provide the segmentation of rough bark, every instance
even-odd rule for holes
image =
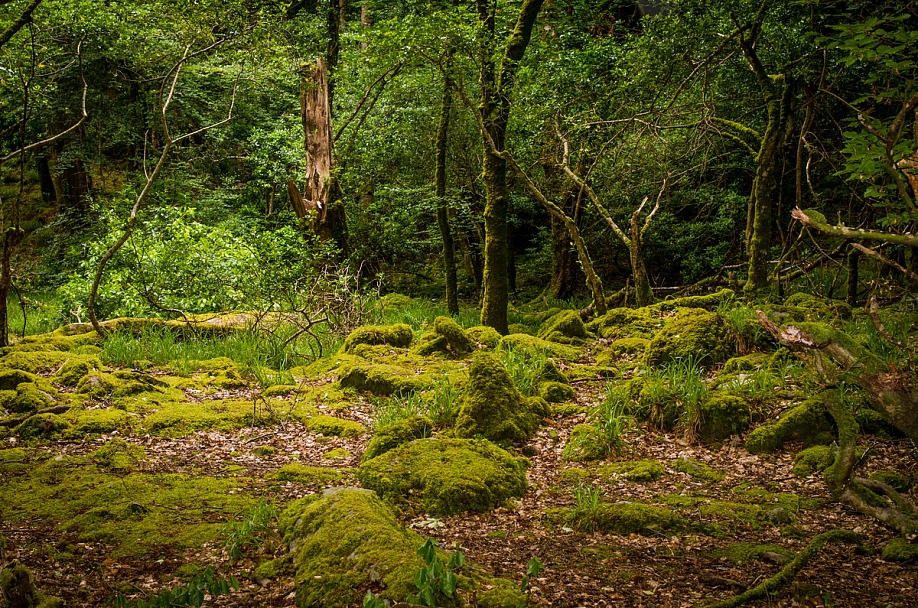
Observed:
[[[566,300],[574,297],[584,282],[583,274],[578,263],[578,258],[576,250],[571,241],[570,235],[563,221],[551,215],[552,274],[551,280],[546,290],[546,296],[561,300]],[[568,195],[562,205],[562,209],[575,223],[579,224],[580,218],[580,209],[575,206],[576,196]]]
[[[16,20],[7,27],[0,35],[0,49],[13,38],[31,19],[32,14],[37,7],[41,4],[42,0],[33,0],[25,9]]]
[[[508,205],[507,176],[507,161],[493,152],[491,144],[498,150],[504,150],[506,133],[510,112],[510,98],[519,64],[530,41],[533,27],[544,0],[523,0],[515,27],[508,38],[498,71],[487,41],[494,37],[494,0],[477,0],[479,21],[487,33],[481,54],[482,65],[480,76],[480,111],[491,142],[484,143],[483,180],[486,192],[486,202],[484,214],[485,238],[481,322],[504,334],[508,331],[507,311],[509,303],[509,283],[508,279],[509,245],[507,230]]]
[[[449,127],[452,101],[452,84],[447,80],[444,84],[444,88],[441,105],[441,113],[438,129],[436,145],[435,192],[437,199],[437,220],[442,242],[442,249],[446,289],[446,296],[447,310],[452,314],[457,314],[459,310],[457,288],[457,273],[455,257],[455,248],[452,233],[450,226],[448,208],[446,198],[446,173],[447,139]]]
[[[12,286],[11,257],[22,236],[22,230],[18,227],[10,227],[4,233],[3,240],[2,261],[0,261],[0,346],[4,347],[10,345],[9,336],[8,303],[9,296]]]

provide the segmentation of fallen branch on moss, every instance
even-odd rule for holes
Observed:
[[[734,608],[755,600],[763,598],[774,594],[792,583],[797,574],[829,543],[860,543],[860,536],[852,532],[844,530],[833,530],[816,535],[804,549],[796,557],[779,572],[759,585],[731,598],[710,604],[705,608]]]

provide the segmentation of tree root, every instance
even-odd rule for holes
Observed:
[[[833,543],[859,543],[861,538],[858,534],[844,530],[833,530],[819,534],[812,539],[805,549],[801,552],[776,575],[766,580],[759,585],[746,591],[739,595],[707,605],[706,608],[734,608],[755,600],[774,594],[792,583],[797,574],[819,553],[826,544]]]

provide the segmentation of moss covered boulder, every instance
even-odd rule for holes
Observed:
[[[351,363],[342,366],[340,371],[339,384],[340,388],[351,388],[383,396],[403,396],[425,388],[425,384],[414,371],[408,368],[389,364],[359,363]]]
[[[794,459],[794,466],[792,470],[795,476],[804,477],[826,470],[834,462],[837,449],[830,446],[818,445],[803,450],[796,455]]]
[[[569,509],[564,519],[569,526],[580,531],[589,532],[599,531],[624,535],[633,534],[651,535],[672,534],[689,527],[688,523],[681,515],[667,508],[639,502],[621,502],[617,503],[604,503],[593,509]]]
[[[679,359],[687,360],[692,359],[707,366],[719,364],[736,353],[736,337],[720,315],[699,309],[689,309],[667,323],[651,340],[644,353],[644,360],[647,365],[658,366]]]
[[[664,324],[660,312],[654,312],[646,308],[633,309],[629,308],[615,308],[610,310],[604,315],[595,319],[586,325],[586,330],[598,333],[602,338],[615,339],[637,337],[648,339]]]
[[[479,349],[488,350],[494,349],[498,347],[502,337],[494,328],[487,326],[476,326],[466,330],[467,336],[476,344]]]
[[[416,552],[424,541],[422,537],[401,525],[392,512],[372,491],[355,489],[334,489],[293,502],[279,517],[279,528],[290,551],[295,571],[296,605],[301,608],[333,608],[359,605],[366,591],[372,587],[381,597],[396,601],[405,599],[414,589],[414,576],[424,563]]]
[[[716,292],[709,294],[687,296],[665,300],[652,305],[647,308],[654,311],[663,310],[673,310],[684,307],[695,308],[700,308],[712,310],[735,299],[735,292],[728,288],[723,288]]]
[[[56,400],[50,391],[50,387],[45,387],[49,390],[42,390],[39,385],[33,382],[23,382],[16,387],[16,396],[9,400],[5,405],[6,409],[12,412],[19,413],[29,413],[41,410],[54,404]]]
[[[397,447],[363,463],[357,473],[363,486],[375,490],[385,499],[401,507],[418,509],[425,512],[444,514],[488,511],[500,505],[510,498],[522,496],[526,489],[525,463],[486,440],[446,439],[419,439]]]
[[[831,440],[831,436],[826,435],[832,431],[833,426],[822,398],[814,397],[787,411],[777,420],[760,426],[751,432],[746,441],[746,449],[752,453],[772,452],[780,449],[785,441],[798,440],[810,445],[821,442],[824,437]]]
[[[341,472],[334,468],[326,467],[311,466],[296,462],[286,464],[268,475],[268,478],[286,482],[296,482],[311,485],[331,485],[340,483],[343,477]]]
[[[55,438],[69,429],[71,425],[67,420],[53,413],[46,413],[44,414],[39,414],[29,417],[16,427],[15,431],[18,436],[25,440],[44,439]]]
[[[542,418],[548,414],[543,400],[526,398],[515,386],[510,375],[498,358],[489,353],[479,353],[474,358],[470,367],[468,380],[459,399],[459,413],[456,426],[456,434],[461,437],[481,437],[500,442],[524,440],[530,437],[540,425]]]
[[[597,472],[602,476],[613,480],[621,478],[631,482],[650,482],[658,480],[665,472],[664,466],[658,461],[650,459],[641,459],[643,460],[622,461],[616,462],[600,467]]]
[[[387,345],[400,348],[408,348],[413,340],[413,333],[410,326],[406,324],[396,324],[385,326],[363,326],[359,327],[349,334],[345,340],[342,350],[345,354],[353,351],[354,347],[361,344],[374,345]]]
[[[427,356],[437,352],[442,352],[456,358],[461,357],[475,350],[476,344],[467,334],[465,330],[454,320],[448,317],[438,316],[433,322],[432,330],[423,335],[413,351],[422,356]]]
[[[559,403],[572,400],[575,396],[576,392],[574,388],[568,384],[555,381],[547,381],[538,383],[538,396],[549,403]]]
[[[398,420],[376,431],[364,452],[363,460],[367,461],[401,445],[417,439],[426,438],[432,435],[435,424],[431,419],[425,416],[413,416],[405,419]]]
[[[45,595],[38,590],[31,573],[25,566],[17,562],[13,562],[5,567],[0,574],[0,594],[5,600],[5,605],[10,608],[63,608],[66,604],[59,598]]]
[[[588,336],[585,326],[578,312],[573,310],[564,310],[550,317],[542,323],[538,331],[538,337],[550,341],[565,344],[578,344],[583,342]]]
[[[751,409],[745,400],[732,394],[716,393],[700,405],[700,417],[698,429],[698,435],[702,442],[709,445],[719,443],[732,436],[742,433],[750,425]]]
[[[98,357],[90,355],[75,356],[64,362],[54,375],[52,379],[62,385],[73,387],[77,386],[80,380],[89,373],[103,369],[102,365]]]
[[[882,556],[885,561],[913,564],[918,564],[918,543],[909,543],[905,538],[896,538],[885,544],[882,550]]]
[[[307,419],[305,427],[312,432],[328,436],[336,436],[352,438],[357,437],[367,432],[366,427],[361,423],[324,414],[320,414]]]

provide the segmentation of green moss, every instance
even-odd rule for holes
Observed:
[[[441,349],[455,357],[461,357],[475,350],[476,345],[469,337],[461,326],[454,319],[447,317],[437,316],[433,324],[433,336],[441,339],[428,342],[427,345],[437,343],[437,347],[426,348],[422,345],[418,353],[425,355]]]
[[[796,455],[794,461],[793,474],[800,477],[806,477],[814,473],[821,472],[828,468],[834,461],[837,450],[833,447],[821,445],[817,445],[803,450]]]
[[[73,387],[77,386],[80,380],[85,376],[91,372],[102,369],[102,365],[98,358],[94,356],[71,356],[54,375],[54,380],[60,384]]]
[[[526,480],[523,463],[495,445],[483,440],[445,439],[420,439],[400,446],[362,464],[357,474],[363,486],[376,490],[383,498],[403,507],[415,507],[431,513],[452,514],[467,511],[481,512],[493,509],[512,497],[522,496],[526,489]]]
[[[68,353],[57,351],[42,351],[14,351],[4,356],[0,362],[5,367],[11,369],[16,369],[36,374],[44,374],[56,369],[65,361],[71,357]]]
[[[659,312],[653,312],[647,308],[632,309],[628,308],[616,308],[610,310],[604,315],[586,325],[586,330],[598,333],[602,338],[615,339],[631,337],[650,338],[664,323]]]
[[[323,460],[334,460],[351,458],[353,455],[348,450],[341,448],[337,448],[329,451],[323,454],[322,457]]]
[[[110,433],[128,426],[132,418],[129,414],[122,410],[113,408],[99,408],[95,409],[77,409],[69,411],[64,417],[71,422],[72,426],[68,431],[67,435],[76,438],[82,438],[88,435],[92,435]]]
[[[306,428],[310,431],[328,436],[357,437],[367,432],[366,426],[354,421],[321,414],[308,419],[306,423]]]
[[[566,374],[563,373],[552,359],[546,359],[539,370],[534,379],[537,382],[544,382],[551,381],[566,384],[570,384],[570,381]]]
[[[262,396],[267,398],[274,397],[284,397],[296,392],[298,390],[296,385],[289,385],[286,384],[282,385],[275,385],[262,389]]]
[[[581,462],[600,460],[609,455],[610,451],[601,431],[594,424],[579,424],[573,428],[561,456],[565,460]]]
[[[771,354],[757,352],[741,356],[730,358],[725,362],[721,371],[726,374],[745,371],[752,371],[769,367]]]
[[[477,604],[479,608],[526,608],[529,604],[527,595],[520,590],[516,583],[504,579],[495,578],[487,580],[487,585],[489,588],[476,594]]]
[[[427,416],[414,416],[398,420],[376,431],[365,451],[363,457],[364,461],[374,458],[398,446],[416,439],[425,438],[431,436],[435,425]]]
[[[553,417],[569,417],[583,414],[587,414],[590,412],[590,408],[570,403],[564,403],[560,404],[550,404],[550,412]]]
[[[658,366],[679,359],[695,361],[710,366],[724,361],[734,354],[736,349],[736,338],[722,317],[716,313],[711,313],[700,309],[696,310],[689,309],[683,316],[678,316],[664,326],[651,340],[644,353],[644,361],[646,365]]]
[[[785,557],[789,560],[795,557],[795,553],[776,544],[753,544],[745,542],[733,543],[722,549],[715,551],[715,555],[724,559],[732,563],[741,565],[750,563],[761,560],[763,555],[767,553],[774,553]]]
[[[778,450],[786,440],[801,440],[806,443],[810,442],[821,433],[832,430],[832,426],[827,416],[827,410],[822,398],[818,396],[807,400],[783,414],[779,420],[765,424],[753,430],[749,435],[746,442],[746,449],[752,453],[772,452]]]
[[[341,483],[343,476],[338,470],[332,468],[324,467],[309,466],[299,463],[289,463],[268,475],[269,478],[280,481],[301,483],[311,485],[333,485]]]
[[[538,355],[542,354],[564,360],[569,361],[577,361],[580,357],[580,351],[576,348],[544,340],[537,337],[525,334],[510,334],[502,338],[501,344],[534,355]]]
[[[644,352],[651,341],[641,337],[629,337],[616,340],[609,347],[610,352],[617,357],[624,355],[636,355]]]
[[[31,572],[22,564],[13,562],[0,571],[0,593],[7,601],[7,605],[13,608],[63,608],[65,605],[62,599],[41,593],[35,585]]]
[[[622,502],[611,504],[602,504],[595,510],[583,510],[571,509],[566,517],[567,524],[575,529],[588,532],[597,531],[624,535],[631,534],[656,535],[677,532],[688,527],[688,523],[681,515],[667,508],[636,502]]]
[[[674,310],[678,308],[700,308],[712,310],[722,305],[732,302],[735,298],[735,292],[729,288],[724,288],[714,293],[705,295],[687,296],[665,300],[652,305],[648,307],[651,311],[664,310]]]
[[[16,427],[15,432],[18,436],[25,440],[46,439],[52,439],[62,434],[70,428],[69,422],[56,414],[47,413],[45,414],[40,414],[29,417]]]
[[[7,403],[6,407],[9,411],[17,413],[28,413],[35,412],[50,406],[56,402],[50,393],[40,389],[34,382],[25,382],[18,385],[16,391],[16,396]]]
[[[588,336],[585,326],[578,312],[574,310],[564,310],[550,317],[542,323],[537,333],[538,337],[544,340],[566,344],[581,344]]]
[[[690,458],[678,458],[672,462],[672,468],[676,470],[687,474],[694,478],[705,480],[717,483],[723,481],[726,475],[723,472],[704,463]]]
[[[20,370],[0,369],[0,390],[15,390],[21,383],[35,383],[38,378],[37,374],[34,374]]]
[[[869,479],[881,482],[891,487],[895,490],[901,493],[907,492],[912,487],[912,481],[909,476],[894,470],[878,470],[869,475]]]
[[[784,303],[787,306],[797,307],[805,310],[809,318],[830,318],[850,319],[852,314],[851,308],[845,301],[828,298],[823,298],[804,292],[799,292],[787,297]]]
[[[221,400],[205,401],[198,403],[172,402],[159,405],[156,410],[145,417],[143,424],[147,431],[153,434],[168,437],[178,437],[202,430],[231,430],[251,425],[264,425],[274,420],[274,415],[254,410],[252,401],[234,400]]]
[[[742,433],[750,425],[751,409],[744,399],[733,395],[716,393],[700,405],[700,420],[698,428],[698,435],[702,442],[709,445],[716,444],[734,435]]]
[[[294,502],[280,517],[280,529],[290,550],[295,571],[296,605],[301,608],[341,608],[359,605],[368,587],[372,587],[382,598],[401,601],[414,591],[414,577],[424,564],[416,551],[423,543],[423,538],[399,524],[389,508],[372,492],[354,489],[339,489]]]
[[[472,360],[467,381],[459,398],[459,413],[456,425],[456,434],[461,437],[484,437],[493,441],[515,441],[529,438],[536,430],[547,412],[541,399],[527,399],[515,386],[508,372],[498,358],[489,353],[478,353]]]
[[[600,475],[614,479],[622,477],[627,480],[633,482],[650,482],[658,480],[664,474],[664,467],[659,461],[648,459],[642,460],[616,462],[602,466],[597,470]]]
[[[559,403],[572,400],[576,394],[575,389],[568,384],[561,383],[556,381],[539,382],[538,389],[538,395],[548,403]]]
[[[112,373],[108,373],[96,371],[89,373],[82,378],[77,385],[77,392],[96,398],[118,398],[131,396],[150,391],[158,391],[162,387],[167,386],[165,382],[147,374],[126,370],[119,370]]]
[[[529,335],[534,335],[534,329],[525,324],[517,323],[513,323],[508,326],[508,335],[518,334]]]
[[[409,296],[398,293],[391,293],[380,298],[377,302],[377,308],[384,313],[397,312],[401,311],[410,306],[414,300]]]
[[[466,330],[467,336],[481,349],[493,350],[499,346],[501,339],[500,333],[490,326],[476,326]]]
[[[143,448],[137,445],[128,443],[123,438],[113,438],[100,448],[89,454],[88,459],[101,469],[111,471],[125,472],[134,470],[141,460],[145,458],[146,454]]]
[[[883,559],[887,561],[903,563],[918,563],[918,544],[910,543],[903,538],[895,538],[884,545],[882,552]]]
[[[277,450],[274,446],[268,445],[262,445],[260,446],[256,446],[252,451],[253,455],[264,458],[276,454]]]
[[[283,576],[293,576],[292,562],[287,555],[282,557],[270,560],[262,563],[257,566],[253,572],[254,578],[260,582],[266,580],[270,581]]]
[[[387,345],[400,348],[408,348],[413,340],[413,332],[408,324],[396,324],[387,326],[360,326],[348,335],[342,348],[342,352],[349,353],[359,344],[378,345]]]
[[[394,395],[401,396],[424,389],[426,385],[412,370],[394,365],[365,363],[359,364],[354,363],[344,366],[339,377],[339,387],[344,388],[354,388],[360,391],[365,391],[384,396]]]

